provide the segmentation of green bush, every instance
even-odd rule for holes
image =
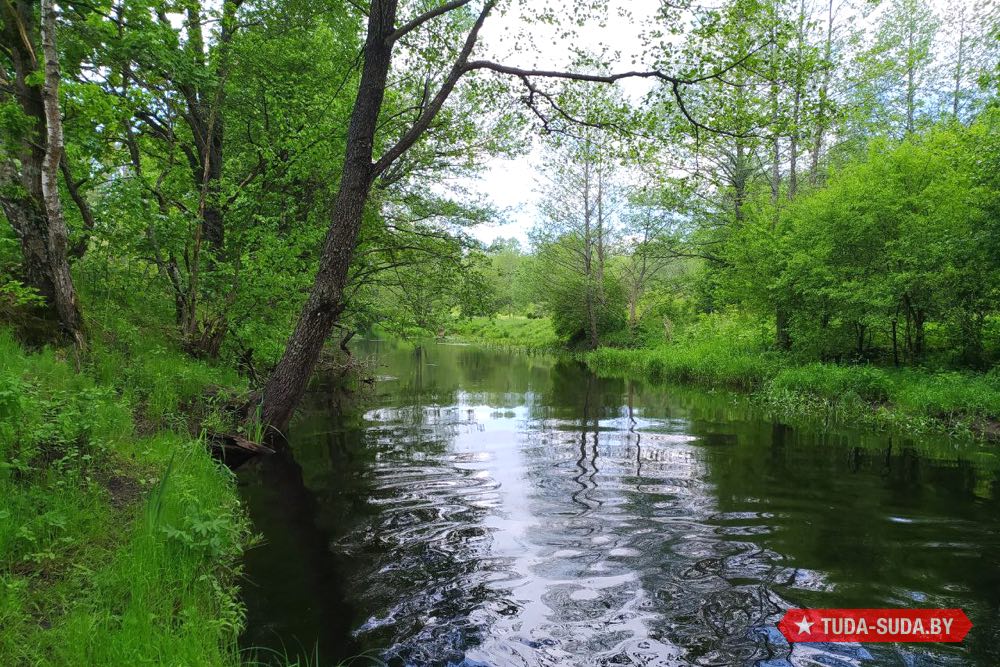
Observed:
[[[898,381],[892,400],[909,412],[947,419],[951,418],[970,417],[1000,421],[1000,389],[994,376],[986,376],[958,371],[930,373],[906,370],[898,373]]]
[[[889,401],[893,388],[893,383],[887,372],[877,368],[866,366],[840,366],[829,364],[812,363],[801,366],[792,366],[781,369],[771,381],[771,388],[815,395],[827,399],[837,399],[849,394],[853,394],[866,401],[881,403]]]

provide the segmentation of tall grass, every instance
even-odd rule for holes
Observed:
[[[462,340],[496,346],[541,349],[554,348],[560,343],[549,318],[531,318],[520,316],[498,316],[492,318],[478,317],[456,322],[451,327],[450,334]]]
[[[184,405],[213,385],[239,387],[235,374],[189,360],[160,341],[98,331],[83,373],[77,373],[61,351],[48,349],[28,354],[7,331],[0,330],[0,664],[111,665],[223,665],[240,663],[236,641],[244,617],[234,585],[239,556],[249,536],[248,522],[240,507],[231,473],[213,462],[204,445],[182,428]],[[138,435],[133,413],[144,413],[146,437]]]

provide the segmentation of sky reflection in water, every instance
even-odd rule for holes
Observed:
[[[597,378],[575,363],[538,355],[435,344],[420,347],[362,341],[355,353],[377,355],[381,379],[373,395],[349,406],[319,390],[291,434],[295,457],[279,456],[252,466],[240,475],[252,516],[267,543],[248,554],[244,590],[250,618],[244,644],[319,655],[323,665],[368,651],[392,664],[537,665],[1000,665],[1000,515],[996,496],[1000,477],[991,452],[943,441],[912,443],[887,435],[791,427],[773,422],[731,396]],[[787,645],[774,626],[785,609],[793,607],[964,607],[975,625],[965,645]]]

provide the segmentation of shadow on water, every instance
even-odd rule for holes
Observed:
[[[347,408],[316,391],[290,434],[294,454],[259,461],[240,474],[251,516],[266,542],[247,555],[244,591],[249,616],[244,645],[318,653],[331,663],[371,650],[391,664],[553,665],[1000,665],[1000,481],[992,453],[942,441],[912,442],[880,434],[794,427],[767,419],[733,396],[599,378],[574,363],[540,355],[433,344],[419,347],[361,341],[355,353],[376,355],[379,379],[374,394]],[[964,645],[787,644],[774,627],[786,608],[797,607],[964,607],[976,625]]]
[[[254,608],[253,620],[244,636],[244,643],[251,648],[264,647],[289,656],[309,656],[330,637],[338,637],[336,655],[357,645],[351,638],[353,613],[342,581],[352,568],[347,560],[330,551],[330,535],[324,528],[318,499],[306,486],[300,466],[286,451],[267,459],[265,464],[251,464],[241,475],[246,499],[251,508],[256,530],[264,536],[265,544],[246,553],[245,566],[250,574],[242,584],[247,600],[266,600],[266,613],[259,615]]]

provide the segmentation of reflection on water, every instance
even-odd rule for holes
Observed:
[[[575,363],[539,356],[435,344],[419,347],[362,342],[356,352],[378,355],[377,393],[352,409],[340,408],[318,391],[291,435],[293,454],[255,463],[241,475],[251,514],[267,542],[247,555],[244,589],[250,619],[245,645],[272,647],[289,654],[317,652],[325,665],[369,651],[391,664],[529,665],[1000,665],[1000,523],[997,470],[991,451],[964,450],[949,442],[910,443],[882,435],[791,428],[757,415],[732,397],[599,379]],[[795,607],[964,607],[975,625],[965,645],[787,645],[774,626],[786,608]]]

